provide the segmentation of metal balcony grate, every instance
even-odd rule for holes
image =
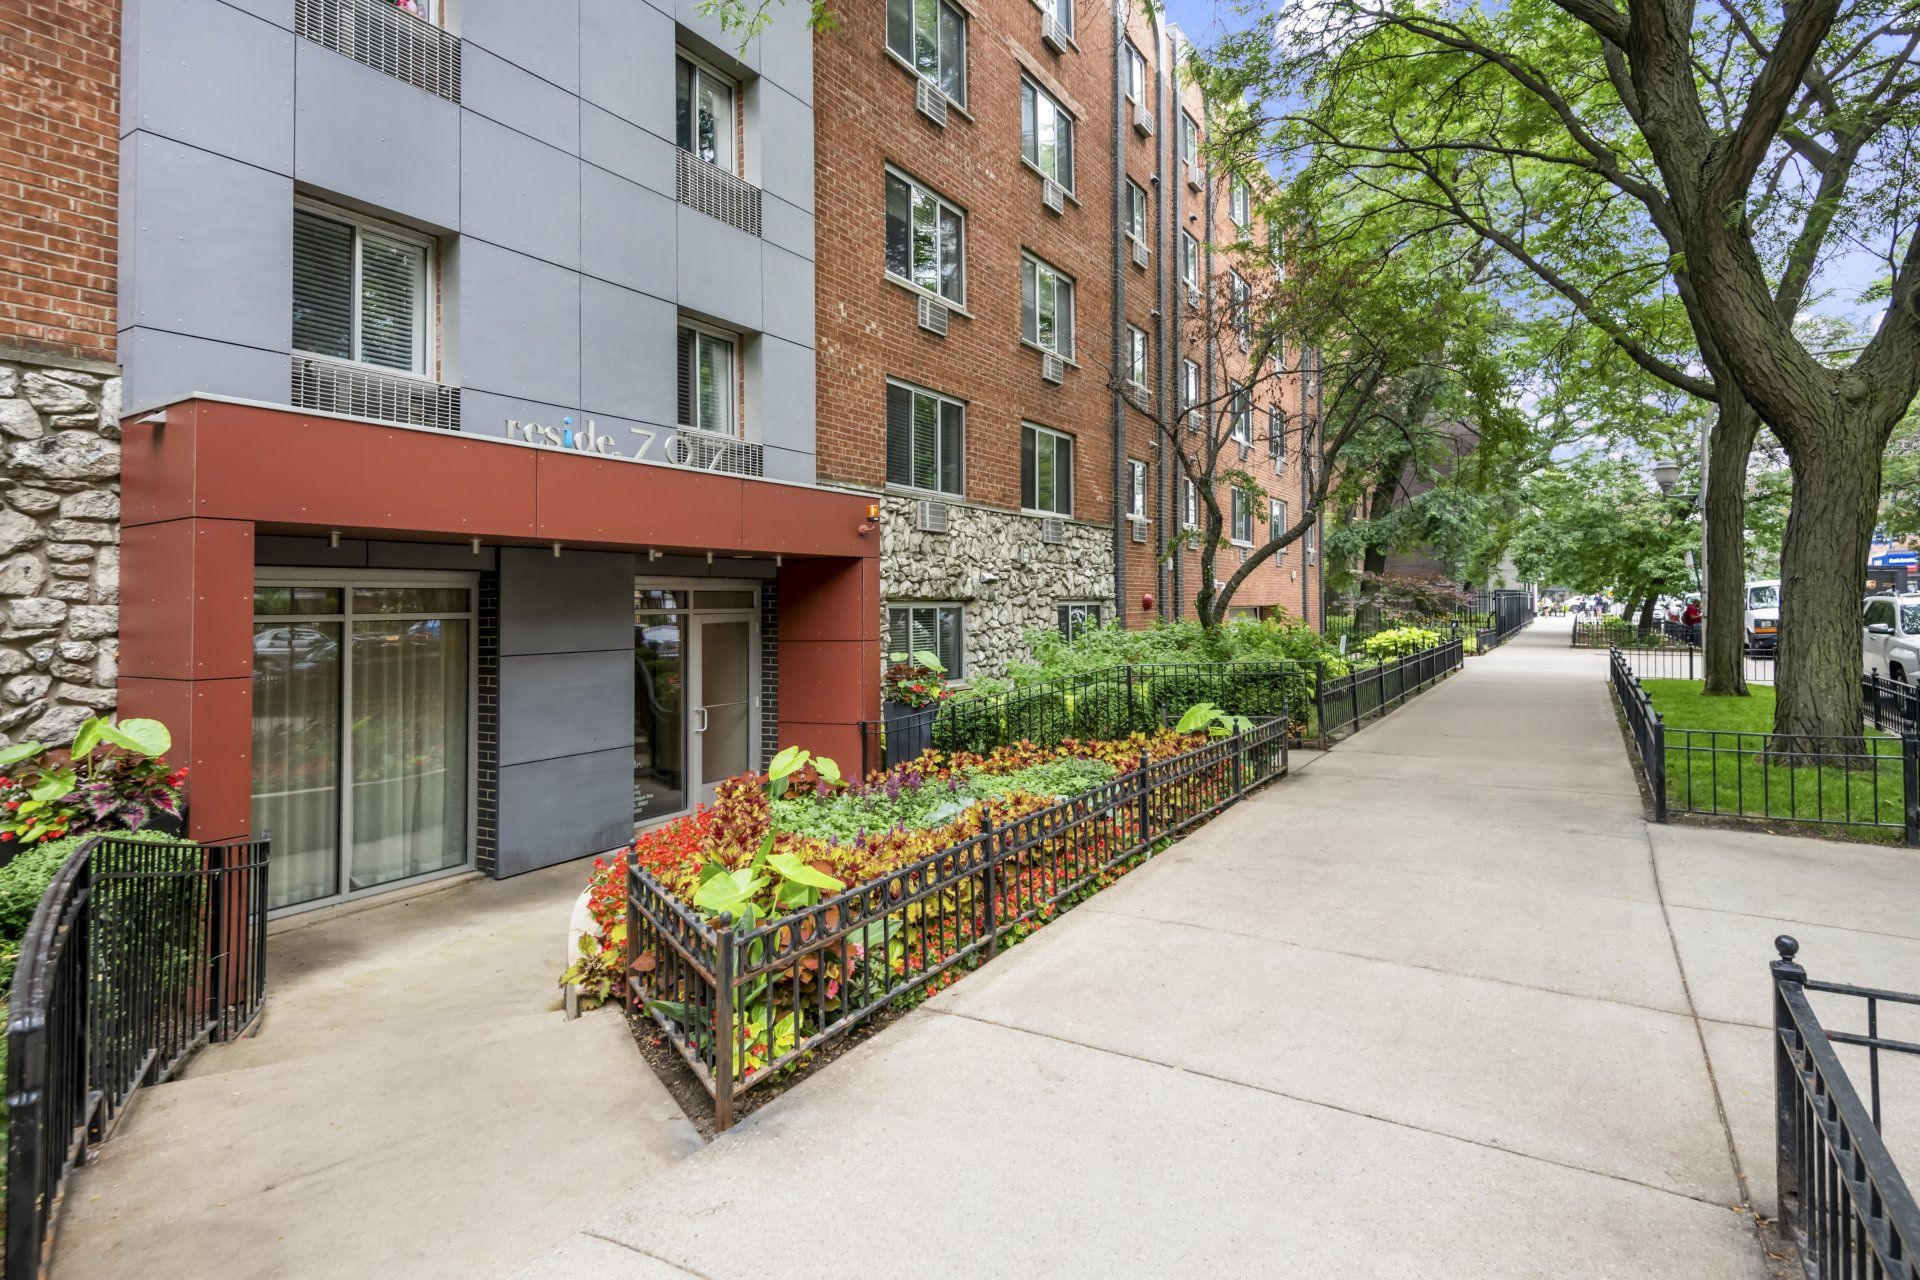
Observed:
[[[461,101],[461,41],[448,31],[396,7],[390,0],[295,0],[294,26],[298,35],[455,104]]]
[[[678,464],[689,468],[721,474],[750,477],[764,476],[764,446],[758,443],[682,425],[677,428],[678,435],[668,444],[669,456]]]
[[[762,235],[762,194],[760,189],[682,149],[677,149],[677,197],[680,203],[756,237]]]
[[[461,429],[460,388],[404,375],[386,373],[304,356],[293,357],[290,400],[295,407],[378,421],[456,431]]]

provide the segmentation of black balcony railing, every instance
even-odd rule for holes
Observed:
[[[165,1080],[201,1045],[245,1032],[260,1011],[264,990],[268,839],[262,838],[203,844],[103,837],[87,842],[64,864],[43,895],[21,944],[8,1017],[7,1099],[9,1118],[7,1157],[5,1279],[38,1277],[64,1179],[91,1143],[106,1140],[135,1090]]]
[[[1774,1033],[1776,1139],[1775,1169],[1780,1227],[1798,1251],[1807,1275],[1815,1280],[1851,1280],[1856,1277],[1920,1280],[1920,1209],[1883,1140],[1882,1054],[1920,1055],[1920,1044],[1882,1034],[1883,1005],[1920,1007],[1920,995],[1811,980],[1796,959],[1799,943],[1784,935],[1775,941],[1780,959],[1771,963]],[[1860,1001],[1865,1033],[1826,1029],[1808,1000],[1811,992]],[[1863,1101],[1835,1046],[1866,1050],[1868,1097]]]

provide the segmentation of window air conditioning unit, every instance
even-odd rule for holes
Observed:
[[[1041,38],[1044,44],[1056,54],[1064,53],[1070,44],[1064,27],[1051,13],[1043,12],[1041,18]]]
[[[1250,351],[1251,343],[1251,337],[1247,332],[1243,331],[1239,333],[1239,345],[1242,352],[1246,352]]]
[[[1064,544],[1066,540],[1066,521],[1056,517],[1049,517],[1041,521],[1041,539],[1043,543],[1054,545]]]
[[[919,327],[937,336],[946,336],[948,329],[948,309],[939,302],[929,297],[921,296],[917,301]]]
[[[1133,542],[1137,544],[1146,544],[1148,540],[1148,526],[1145,520],[1137,519],[1131,521],[1131,537]]]
[[[1189,283],[1184,285],[1182,290],[1187,306],[1191,309],[1200,309],[1200,298],[1197,286]]]
[[[1052,179],[1043,179],[1043,186],[1042,191],[1043,203],[1047,209],[1056,214],[1063,213],[1065,200],[1065,192],[1063,187]]]
[[[1051,352],[1042,352],[1041,373],[1043,380],[1056,385],[1064,383],[1066,365],[1063,358]]]
[[[1144,239],[1134,238],[1132,246],[1132,255],[1133,261],[1136,266],[1144,269],[1148,267],[1150,262],[1150,250]]]
[[[1185,166],[1186,182],[1190,189],[1197,192],[1201,190],[1203,185],[1198,165],[1188,161]]]
[[[1152,118],[1145,103],[1136,101],[1133,106],[1133,127],[1137,134],[1144,138],[1152,136],[1153,132]]]
[[[915,529],[921,532],[934,533],[948,533],[950,525],[950,512],[948,504],[936,500],[922,499],[915,503]]]
[[[945,128],[947,122],[948,101],[944,92],[930,80],[920,77],[916,83],[916,106],[919,112],[937,127]]]
[[[1136,383],[1129,383],[1126,388],[1126,393],[1129,400],[1134,406],[1144,412],[1151,412],[1151,394],[1146,386]]]

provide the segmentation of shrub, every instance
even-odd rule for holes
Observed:
[[[92,832],[42,842],[22,850],[13,860],[0,868],[0,993],[10,990],[21,943],[44,892],[64,864],[91,836],[110,833]],[[111,832],[117,837],[196,848],[193,842],[181,838],[150,833]],[[103,886],[96,889],[97,907],[109,905],[115,892]]]
[[[1403,626],[1379,632],[1362,642],[1362,650],[1378,661],[1386,661],[1403,657],[1438,646],[1443,640],[1439,632],[1419,627]]]

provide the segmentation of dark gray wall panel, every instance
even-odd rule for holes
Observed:
[[[619,848],[632,838],[632,752],[630,744],[622,748],[584,756],[502,767],[499,773],[497,876],[504,877]]]
[[[501,548],[501,608],[500,643],[502,656],[618,650],[630,667],[633,644],[633,556],[621,552],[564,551],[556,558],[547,548]],[[623,682],[631,686],[630,669]]]
[[[625,651],[504,655],[500,658],[500,727],[499,758],[503,766],[601,751],[633,742],[633,656],[630,639]]]
[[[300,88],[294,138],[295,175],[302,183],[435,228],[454,228],[460,223],[460,110],[456,106],[309,41],[300,40],[297,61]]]

